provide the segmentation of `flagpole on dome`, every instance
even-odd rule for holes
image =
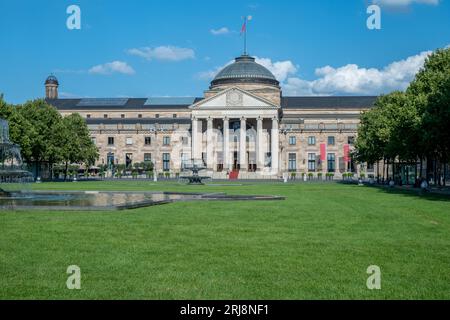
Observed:
[[[244,21],[244,23],[241,30],[241,36],[244,35],[244,56],[248,55],[247,54],[247,23],[252,20],[252,16],[245,16],[247,17],[243,17]]]

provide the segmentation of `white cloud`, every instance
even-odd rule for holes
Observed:
[[[230,31],[227,27],[223,27],[219,29],[211,29],[210,32],[211,34],[216,35],[225,35],[230,33]]]
[[[113,62],[97,65],[88,70],[90,74],[98,74],[107,75],[115,73],[118,73],[130,75],[135,74],[135,70],[125,62],[119,61],[113,61]]]
[[[376,4],[383,6],[399,7],[403,7],[408,6],[414,3],[423,4],[434,5],[438,5],[440,0],[373,0],[373,3]]]
[[[188,48],[184,48],[173,46],[161,46],[153,48],[148,47],[128,49],[128,54],[140,57],[149,60],[178,61],[186,60],[195,58],[195,54],[194,50]]]
[[[296,77],[288,78],[282,85],[285,95],[337,95],[341,94],[356,95],[377,95],[383,93],[387,93],[394,90],[405,90],[413,79],[415,75],[423,66],[425,60],[431,53],[431,51],[425,51],[406,59],[394,62],[381,69],[373,68],[362,68],[355,64],[349,64],[341,67],[335,68],[328,66],[317,68],[315,72],[317,79],[310,81]]]
[[[272,62],[272,60],[267,58],[260,58],[256,57],[256,62],[262,65],[272,72],[275,77],[276,77],[278,81],[283,82],[284,82],[289,75],[293,75],[297,72],[297,68],[290,60],[284,61]]]

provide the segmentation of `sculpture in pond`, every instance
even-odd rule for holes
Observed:
[[[25,184],[33,181],[33,177],[31,173],[25,170],[20,151],[20,147],[9,140],[9,129],[8,122],[0,118],[0,196],[7,196],[11,194],[11,192],[23,191]]]

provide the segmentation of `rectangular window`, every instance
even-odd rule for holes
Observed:
[[[132,145],[133,143],[133,139],[131,137],[127,137],[126,140],[126,145]]]
[[[90,113],[89,115],[88,113],[86,116],[87,119],[90,119],[91,117]]]
[[[107,119],[108,117],[108,115],[106,114],[104,114],[104,118]]]
[[[166,146],[170,145],[170,136],[164,136],[163,139],[163,145]]]
[[[188,145],[188,137],[182,137],[182,145]]]
[[[107,162],[108,168],[110,168],[111,170],[111,168],[114,164],[114,153],[108,153],[107,156]]]
[[[177,114],[173,114],[173,118],[177,118]]]
[[[309,145],[311,146],[316,144],[316,140],[315,136],[312,136],[308,137],[308,145]]]
[[[349,145],[353,145],[355,141],[355,137],[353,136],[349,136],[348,139],[348,143]]]
[[[166,171],[170,171],[170,154],[168,153],[163,153],[163,170]]]
[[[145,137],[145,145],[147,146],[151,145],[151,137]]]
[[[289,139],[289,145],[296,145],[296,137],[294,136],[290,136]]]
[[[327,157],[328,163],[328,172],[335,172],[335,154],[333,153],[328,153]]]
[[[316,154],[314,153],[309,153],[308,156],[308,171],[313,172],[316,170]]]
[[[152,154],[150,153],[144,153],[144,162],[151,162],[152,160]]]
[[[141,119],[142,118],[142,114],[138,114],[138,118]]]
[[[288,168],[289,171],[296,171],[297,167],[296,160],[296,154],[294,153],[289,153],[289,157]]]
[[[328,145],[332,146],[335,145],[335,137],[333,136],[329,136],[328,139]]]
[[[157,114],[156,113],[155,118],[159,118],[160,116],[161,115]]]
[[[108,145],[114,145],[114,137],[108,137]]]
[[[181,167],[182,169],[190,163],[188,163],[189,159],[189,155],[186,153],[181,153],[180,157],[181,159]]]
[[[122,119],[125,118],[125,114],[121,114],[121,117]]]

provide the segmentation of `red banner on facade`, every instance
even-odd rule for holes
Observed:
[[[345,146],[344,144],[344,161],[345,163],[349,163],[351,159],[350,158],[350,147],[347,143]]]
[[[320,147],[320,158],[322,162],[326,161],[326,144],[321,144]]]

